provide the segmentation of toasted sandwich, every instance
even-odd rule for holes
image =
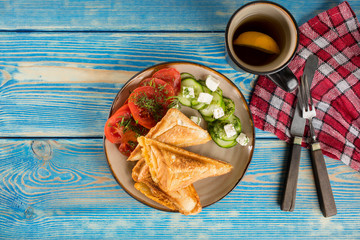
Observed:
[[[149,168],[144,159],[140,159],[133,168],[132,171],[132,177],[135,182],[140,182],[146,179],[151,178],[150,171],[149,173]]]
[[[159,188],[159,187],[152,179],[149,171],[149,167],[145,163],[144,159],[140,159],[137,163],[133,169],[132,174],[135,183],[134,187],[141,192],[146,196],[151,199],[167,207],[172,210],[177,211],[185,215],[191,215],[199,213],[202,209],[199,197],[193,185],[190,185],[184,188],[177,191],[170,192],[166,192]]]
[[[217,176],[225,174],[231,171],[233,167],[228,163],[207,157],[188,151],[184,149],[141,136],[137,139],[142,150],[142,155],[149,169],[152,180],[163,190],[166,192],[176,191],[182,189],[199,180],[209,177]]]
[[[150,130],[146,136],[148,138],[154,139],[161,142],[180,147],[184,147],[196,145],[203,144],[211,140],[211,137],[207,131],[203,129],[191,120],[180,111],[172,107],[161,120]],[[141,159],[141,151],[138,145],[128,158],[128,161],[136,161]]]

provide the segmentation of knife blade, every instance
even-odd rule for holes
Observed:
[[[302,118],[301,108],[299,99],[301,99],[300,94],[298,89],[297,97],[297,101],[291,126],[290,131],[293,138],[289,167],[286,179],[285,184],[284,192],[281,206],[281,210],[286,211],[293,211],[295,207],[296,193],[298,177],[300,161],[301,153],[301,147],[306,121],[306,119]],[[307,60],[305,64],[303,76],[301,77],[301,81],[307,78],[309,86],[311,86],[312,80],[318,65],[318,58],[314,55],[310,55]],[[303,77],[306,75],[306,78]]]

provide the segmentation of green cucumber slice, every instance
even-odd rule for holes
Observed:
[[[220,138],[214,128],[211,125],[213,124],[210,124],[210,126],[208,128],[209,133],[215,143],[219,146],[223,148],[229,148],[235,146],[237,144],[236,140],[224,140]]]
[[[188,78],[192,78],[195,79],[195,78],[192,74],[185,72],[184,72],[180,74],[181,78],[181,80]]]
[[[212,131],[213,131],[217,138],[220,138],[221,140],[228,141],[235,141],[237,137],[241,132],[241,122],[239,118],[234,115],[223,121],[219,120],[214,121],[210,123],[209,122],[208,129]],[[233,125],[236,132],[236,134],[232,136],[231,137],[227,136],[224,126],[228,124],[232,124]]]
[[[189,98],[184,97],[181,92],[179,96],[178,94],[178,99],[181,104],[185,106],[191,107],[191,99]],[[181,91],[182,93],[182,90]]]
[[[230,124],[230,123],[234,125],[234,127],[238,134],[240,134],[242,129],[242,127],[241,122],[239,118],[233,114],[234,115],[232,115],[228,118],[225,120],[221,120],[226,124]]]
[[[217,119],[215,119],[211,116],[212,117],[204,116],[202,114],[203,119],[207,122],[209,123],[214,121]]]
[[[180,103],[186,106],[192,107],[193,103],[191,102],[196,99],[197,99],[200,93],[203,92],[203,88],[202,85],[198,83],[198,81],[193,78],[187,78],[181,81],[181,89],[178,98]],[[189,98],[184,96],[184,87],[190,87],[194,89],[194,93],[195,97],[193,98]],[[197,105],[196,103],[193,105]]]
[[[223,148],[230,148],[236,145],[238,143],[235,140],[231,141],[227,141],[217,138],[213,138],[214,142],[219,146]]]
[[[204,116],[211,117],[213,117],[213,112],[215,108],[220,107],[225,108],[222,95],[221,95],[216,92],[212,92],[213,97],[212,101],[209,105],[204,108],[198,111]]]
[[[208,129],[210,128],[211,129],[216,133],[216,136],[222,140],[227,141],[232,141],[237,139],[238,133],[236,132],[237,133],[233,136],[229,137],[227,136],[225,131],[224,126],[229,124],[218,120],[209,124]]]
[[[194,98],[191,102],[192,105],[191,106],[193,109],[200,110],[206,107],[206,104],[204,103],[199,102],[195,99]]]
[[[230,99],[226,97],[223,97],[223,101],[225,106],[224,111],[225,115],[224,116],[219,119],[221,120],[225,120],[227,119],[234,114],[235,110],[235,103]]]
[[[199,80],[199,83],[203,86],[204,90],[204,92],[210,93],[211,95],[212,91],[206,86],[206,81],[203,80]],[[223,92],[221,88],[219,87],[214,91],[221,95],[223,95]]]

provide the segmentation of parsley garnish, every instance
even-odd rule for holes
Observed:
[[[183,88],[183,95],[185,96],[190,94],[190,90],[187,88]]]
[[[138,143],[133,141],[128,141],[128,143],[131,148],[135,148],[136,147]]]

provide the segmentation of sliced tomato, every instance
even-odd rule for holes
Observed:
[[[107,121],[104,128],[104,132],[106,137],[110,142],[115,143],[120,143],[122,140],[123,132],[123,128],[121,128],[120,123],[128,120],[131,119],[131,112],[129,107],[128,104],[125,104],[114,113]]]
[[[124,104],[121,108],[116,111],[107,121],[104,128],[104,132],[107,139],[111,142],[117,144],[123,145],[122,149],[125,151],[120,151],[126,155],[127,155],[125,149],[132,151],[136,147],[137,143],[137,137],[141,135],[145,135],[149,131],[142,126],[136,123],[136,122],[132,117],[130,109],[128,104]],[[127,148],[124,146],[127,145]]]
[[[137,88],[130,94],[128,104],[132,115],[136,122],[145,127],[149,129],[156,125],[157,122],[165,115],[168,108],[167,100],[163,94],[160,94],[157,88],[150,86],[141,86]]]
[[[181,76],[179,72],[174,68],[163,68],[154,73],[153,76],[154,78],[158,78],[165,81],[169,83],[173,86],[176,95],[180,92],[181,86]]]
[[[121,143],[119,146],[119,151],[123,154],[127,156],[130,156],[131,153],[135,148],[137,144],[136,144],[134,148],[133,145],[129,145],[128,143]]]
[[[153,77],[149,77],[151,78],[146,78],[141,81],[139,85],[140,86],[150,86],[158,88],[165,88],[169,89],[173,94],[174,92],[174,90],[171,84],[161,79]]]
[[[150,86],[155,88],[155,90],[159,95],[162,104],[163,103],[164,103],[166,107],[173,102],[175,94],[175,93],[174,89],[170,83],[166,82],[163,80],[156,78],[147,78],[143,80],[142,80],[139,86]],[[163,98],[164,100],[161,99]]]

